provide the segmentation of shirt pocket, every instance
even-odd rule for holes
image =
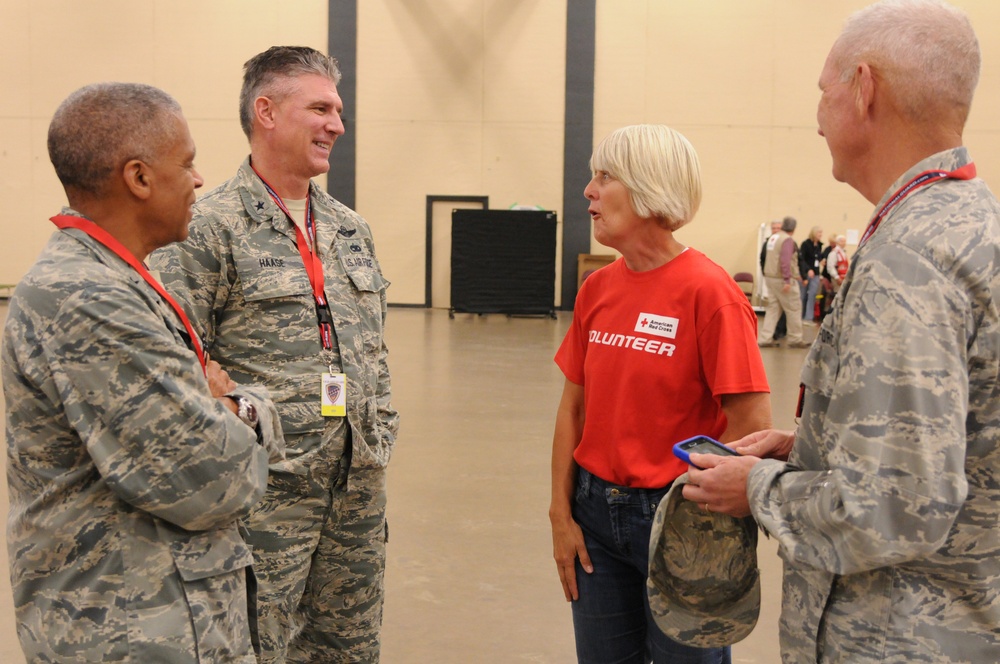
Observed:
[[[381,293],[387,288],[388,283],[381,274],[379,265],[375,258],[373,249],[369,241],[361,238],[337,242],[336,250],[342,267],[357,290],[367,293]]]
[[[390,283],[382,276],[369,239],[350,239],[337,242],[336,250],[340,265],[355,290],[357,312],[366,349],[372,353],[378,353],[381,345],[383,331],[382,327],[383,305],[385,298],[385,291]]]
[[[238,277],[242,285],[242,293],[246,302],[258,302],[292,297],[299,298],[304,295],[311,295],[312,289],[301,257],[295,250],[295,246],[287,242],[276,242],[272,240],[266,243],[248,243],[241,245],[234,245],[232,251]]]

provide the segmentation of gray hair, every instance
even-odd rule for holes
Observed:
[[[239,101],[240,105],[239,113],[241,126],[249,141],[252,136],[254,109],[254,102],[259,97],[266,96],[278,102],[292,91],[292,81],[287,80],[301,75],[312,74],[323,76],[337,85],[341,79],[341,73],[336,59],[309,47],[291,46],[274,46],[253,57],[244,64],[244,78]]]
[[[148,162],[155,160],[162,148],[176,138],[177,128],[175,120],[181,113],[181,107],[171,96],[157,88],[145,84],[108,82],[88,85],[72,93],[57,109],[49,125],[47,140],[48,153],[57,175],[67,193],[74,192],[103,195],[112,175],[133,158]]]
[[[964,127],[979,78],[981,57],[979,44],[968,16],[960,10],[939,0],[883,0],[851,15],[834,47],[843,82],[851,81],[859,63],[866,62],[878,76],[888,83],[888,88],[904,116],[919,122],[940,121],[942,113],[957,112],[956,117]]]
[[[616,130],[603,139],[594,150],[590,163],[591,172],[605,171],[623,184],[627,190],[632,208],[641,217],[654,217],[664,221],[669,230],[674,231],[693,219],[700,205],[702,193],[699,159],[690,142],[678,132],[664,125],[630,125]]]
[[[797,226],[797,221],[793,216],[785,216],[782,221],[781,230],[788,233],[793,233]]]

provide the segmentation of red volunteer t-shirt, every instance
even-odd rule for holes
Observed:
[[[554,359],[568,380],[584,387],[586,417],[582,438],[573,455],[577,464],[600,478],[615,484],[643,488],[661,488],[687,470],[687,466],[672,454],[672,444],[701,433],[717,439],[728,427],[721,405],[721,395],[770,391],[756,340],[757,319],[743,292],[723,269],[697,250],[689,249],[660,268],[644,272],[631,271],[621,259],[587,277],[577,296],[573,323]]]

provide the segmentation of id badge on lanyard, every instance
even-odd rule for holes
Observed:
[[[310,238],[306,238],[281,198],[258,172],[257,174],[275,203],[286,215],[296,231],[296,243],[313,292],[315,303],[319,336],[323,348],[329,350],[333,348],[333,320],[325,293],[324,284],[323,266],[316,240],[316,231],[311,210],[311,201],[307,200],[305,226]],[[323,417],[346,417],[347,374],[335,372],[331,366],[328,372],[321,374],[321,413]]]
[[[333,372],[332,367],[330,372],[322,374],[322,389],[321,400],[323,417],[346,417],[346,374]]]

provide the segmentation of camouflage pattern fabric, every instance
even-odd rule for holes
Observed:
[[[943,180],[909,194],[853,258],[846,278],[803,368],[804,410],[789,463],[762,461],[752,471],[748,489],[754,516],[779,542],[785,565],[781,638],[784,662],[819,662],[1000,662],[1000,400],[1000,204],[981,180]],[[965,148],[935,154],[912,168],[893,185],[881,203],[916,174],[933,169],[951,170],[970,162]]]
[[[674,481],[669,491],[657,508],[652,526],[649,549],[649,568],[646,585],[650,610],[657,625],[668,637],[681,644],[702,648],[720,648],[734,644],[750,634],[757,623],[760,606],[760,587],[756,553],[757,527],[751,517],[737,518],[707,511],[682,496],[683,486],[688,483],[688,474],[684,473]]]
[[[332,351],[321,347],[311,286],[298,249],[294,225],[276,205],[246,159],[235,177],[207,195],[196,204],[188,241],[154,252],[150,260],[169,292],[188,304],[194,326],[204,338],[207,351],[239,382],[265,384],[270,390],[279,411],[285,437],[287,459],[271,466],[271,489],[300,497],[311,506],[309,517],[267,498],[251,519],[256,570],[265,570],[259,593],[270,602],[261,605],[263,661],[281,661],[292,637],[291,627],[322,617],[332,639],[369,643],[361,652],[377,651],[380,621],[368,621],[368,634],[358,634],[353,619],[340,626],[342,608],[356,606],[358,614],[369,614],[370,593],[375,593],[381,611],[381,570],[384,565],[384,474],[398,430],[398,416],[390,403],[390,382],[383,336],[388,282],[382,277],[369,227],[360,216],[311,184],[310,197],[336,338]],[[312,565],[307,582],[326,576],[321,597],[303,615],[290,599],[301,592],[302,579],[270,570],[308,568],[310,555],[323,547],[351,546],[372,518],[383,525],[371,529],[369,569],[371,588],[358,588],[353,576],[322,568],[322,558]],[[347,418],[324,418],[320,411],[321,374],[331,369],[347,374]],[[315,651],[300,661],[353,661],[351,652],[342,652],[337,646]],[[303,536],[303,518],[310,526],[315,547],[292,545],[297,557],[282,549],[281,538],[298,541]],[[330,514],[352,495],[364,507],[346,514]]]
[[[246,575],[252,557],[238,531],[238,521],[265,494],[268,455],[255,433],[213,397],[195,353],[184,344],[186,331],[173,310],[130,266],[79,230],[56,232],[14,293],[4,332],[2,370],[7,412],[7,467],[10,496],[8,547],[19,640],[29,662],[255,662],[248,625]],[[254,397],[265,433],[277,416],[269,402]]]
[[[357,470],[353,490],[340,487],[303,496],[292,483],[285,482],[289,475],[275,475],[262,505],[250,517],[248,541],[253,549],[256,573],[261,587],[259,598],[263,662],[375,662],[379,660],[385,552],[385,473],[380,469]],[[288,644],[281,637],[288,634],[296,635]]]

